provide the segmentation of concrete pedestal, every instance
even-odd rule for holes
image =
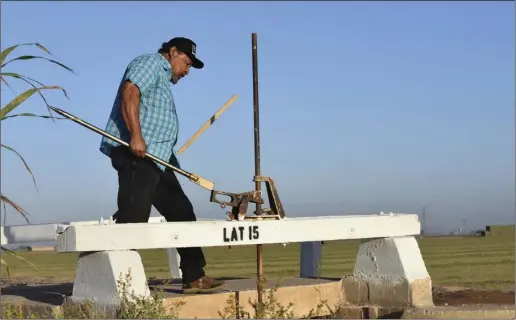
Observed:
[[[107,306],[115,306],[119,305],[123,287],[121,286],[120,281],[125,282],[126,293],[129,299],[131,295],[146,298],[150,298],[150,292],[141,258],[137,251],[127,250],[122,251],[108,251],[85,253],[81,253],[78,262],[72,297],[72,302],[83,302],[88,301],[98,303]],[[130,281],[124,281],[129,273]]]
[[[413,236],[365,240],[360,246],[353,274],[343,278],[343,289],[346,303],[360,305],[372,305],[391,307],[412,307],[433,306],[432,291],[432,283],[424,262],[417,241]]]

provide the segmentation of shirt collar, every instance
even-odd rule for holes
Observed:
[[[170,73],[172,73],[172,69],[170,64],[166,58],[160,53],[157,54],[160,56],[160,57],[164,70]]]

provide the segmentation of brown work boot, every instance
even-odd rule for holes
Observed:
[[[224,283],[216,280],[206,276],[204,276],[190,283],[183,284],[183,293],[186,294],[210,293],[219,292],[217,291],[222,291],[224,287]]]

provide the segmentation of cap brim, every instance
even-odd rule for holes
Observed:
[[[185,54],[189,57],[192,62],[192,67],[197,69],[201,69],[204,67],[204,63],[189,52],[182,50],[179,49],[179,51],[183,52]]]
[[[204,63],[200,60],[196,58],[195,57],[192,61],[192,67],[198,69],[202,69],[204,67]]]

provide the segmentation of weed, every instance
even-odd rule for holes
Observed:
[[[267,288],[267,282],[264,278],[259,286],[262,290],[262,301],[260,304],[257,299],[253,300],[249,297],[248,302],[252,309],[252,313],[246,311],[240,303],[239,294],[238,292],[233,292],[229,295],[223,310],[218,312],[219,316],[223,319],[289,319],[294,318],[294,314],[292,308],[294,304],[290,303],[286,306],[279,302],[276,296],[276,293],[280,285],[281,278],[273,288]]]
[[[261,305],[257,300],[248,299],[248,304],[252,307],[252,312],[247,312],[241,304],[239,296],[239,292],[232,292],[226,300],[226,304],[222,311],[218,311],[218,315],[223,319],[290,319],[294,318],[293,303],[283,304],[279,301],[276,295],[281,282],[281,277],[273,288],[267,288],[267,281],[264,280],[261,285],[262,290],[262,301]],[[323,319],[334,319],[338,318],[338,306],[331,307],[326,300],[321,300],[315,308],[311,310],[305,316],[299,317],[302,319],[312,319],[316,318]]]
[[[2,304],[1,308],[0,317],[2,319],[37,319],[40,317],[35,313],[31,313],[30,316],[27,316],[25,311],[23,305],[19,304],[13,304],[5,303],[7,304]]]
[[[244,310],[244,308],[240,305],[239,301],[238,292],[231,292],[226,300],[226,304],[222,312],[219,309],[218,314],[222,319],[250,319],[250,314]]]
[[[54,319],[108,319],[109,317],[99,306],[92,302],[86,301],[82,303],[75,303],[70,300],[66,300],[62,305],[58,307],[53,310],[52,315]]]
[[[309,311],[309,313],[302,317],[300,318],[305,319],[339,319],[338,314],[339,308],[340,307],[336,306],[333,308],[328,304],[327,300],[321,300],[315,308]]]
[[[255,300],[248,299],[248,303],[252,309],[252,313],[246,311],[240,303],[239,292],[231,293],[226,301],[226,305],[223,310],[218,312],[219,316],[223,319],[290,319],[295,317],[291,309],[294,303],[290,303],[286,306],[279,302],[275,295],[280,285],[280,280],[277,281],[276,285],[272,288],[267,288],[267,281],[264,279],[261,284],[262,292],[262,303],[259,303],[256,298]]]
[[[130,271],[124,276],[121,274],[117,283],[120,294],[120,302],[118,306],[110,310],[110,308],[91,301],[78,302],[74,302],[67,300],[60,306],[53,309],[51,313],[53,319],[159,319],[178,319],[178,309],[184,305],[184,301],[178,302],[166,309],[163,303],[163,291],[161,290],[152,293],[150,298],[136,295],[133,289],[130,293],[129,284],[132,279]],[[26,318],[22,305],[16,305],[4,304],[2,310],[1,319],[22,319]],[[35,313],[31,313],[32,319],[44,318],[43,316]]]
[[[263,288],[262,295],[262,304],[257,301],[249,301],[249,303],[252,307],[254,311],[254,319],[290,319],[294,318],[294,314],[292,308],[294,304],[290,303],[286,306],[281,304],[276,297],[276,293],[280,285],[281,277],[276,283],[276,285],[272,288],[267,288],[267,281],[264,279],[261,284],[261,288]]]
[[[120,306],[116,313],[117,319],[174,319],[178,318],[178,309],[184,305],[184,301],[178,302],[167,310],[163,304],[164,293],[161,289],[157,289],[155,293],[153,293],[150,299],[136,296],[133,291],[129,293],[127,288],[132,279],[130,272],[125,277],[125,279],[119,279],[118,282],[121,294]]]

